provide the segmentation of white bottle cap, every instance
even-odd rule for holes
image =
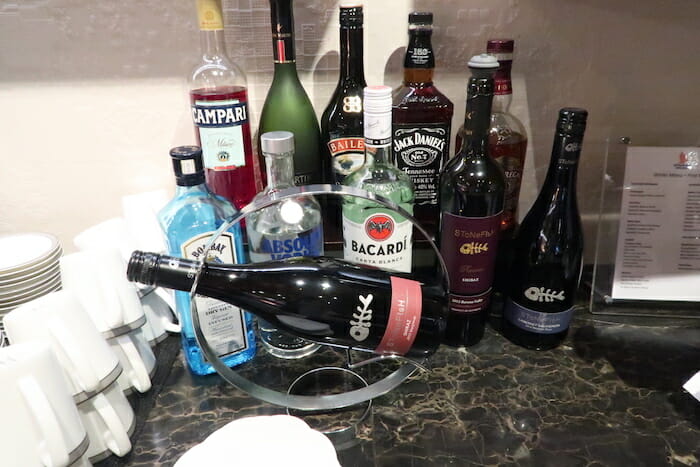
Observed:
[[[498,68],[499,63],[495,56],[491,54],[484,53],[474,56],[469,60],[468,65],[471,68],[489,69],[490,68]]]
[[[391,112],[392,104],[391,88],[388,86],[369,86],[364,88],[364,96],[363,105],[366,113],[382,113]]]
[[[294,134],[287,131],[274,131],[272,132],[267,132],[261,135],[261,149],[264,154],[284,154],[294,152],[295,147],[294,144]]]

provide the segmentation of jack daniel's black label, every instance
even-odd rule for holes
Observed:
[[[450,123],[403,124],[397,123],[392,126],[393,153],[397,167],[404,171],[411,179],[414,185],[415,195],[415,203],[420,205],[427,204],[437,204],[438,183],[440,170],[449,153]]]

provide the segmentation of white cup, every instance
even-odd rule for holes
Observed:
[[[126,266],[116,248],[96,248],[65,255],[60,260],[61,277],[63,289],[72,291],[80,301],[101,333],[107,338],[116,336],[142,326],[146,319],[135,286],[126,279]]]
[[[165,252],[167,248],[165,238],[157,218],[157,214],[168,202],[170,198],[165,189],[129,195],[122,197],[122,210],[127,228],[134,243],[135,249],[146,251],[161,252]]]
[[[137,329],[122,335],[107,340],[112,350],[118,357],[123,370],[117,381],[119,386],[125,394],[130,394],[134,390],[143,393],[147,391],[151,388],[151,378],[156,366],[156,358],[142,330]]]
[[[175,320],[176,315],[167,302],[155,290],[141,297],[141,302],[147,321],[143,328],[149,342],[153,345],[160,342],[167,337],[167,332],[176,333],[180,332],[180,325]]]
[[[48,344],[37,341],[30,343],[12,345],[0,349],[0,380],[2,384],[2,395],[0,399],[0,412],[2,419],[0,426],[0,465],[29,467],[36,466],[66,466],[78,460],[88,450],[88,437],[70,393],[67,380]]]
[[[135,414],[127,399],[117,384],[113,383],[102,392],[81,403],[77,407],[86,430],[90,441],[86,455],[90,462],[97,462],[112,454],[122,457],[128,453],[132,447],[130,437],[135,427]]]
[[[120,253],[120,257],[125,261],[129,259],[131,254],[134,249],[134,242],[128,229],[125,219],[121,218],[112,218],[92,226],[76,235],[73,240],[74,245],[81,251],[104,248],[104,245],[112,245],[118,249]]]
[[[5,331],[11,344],[40,340],[48,342],[62,367],[68,377],[69,386],[76,402],[84,400],[114,382],[121,371],[117,357],[111,349],[75,296],[71,292],[63,290],[46,295],[22,305],[8,313],[3,320]]]

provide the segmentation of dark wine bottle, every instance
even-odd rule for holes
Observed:
[[[363,127],[363,90],[366,85],[363,63],[363,10],[361,5],[340,6],[339,22],[340,26],[340,75],[338,84],[321,118],[321,131],[327,169],[326,180],[332,183],[341,184],[346,177],[363,166],[365,161]]]
[[[503,331],[505,336],[514,343],[530,349],[543,350],[557,347],[566,336],[573,313],[573,307],[581,273],[583,245],[583,237],[576,197],[576,175],[587,118],[587,111],[575,108],[560,109],[549,168],[542,188],[532,207],[525,217],[514,239],[514,257],[510,272],[509,294],[504,309]]]
[[[446,300],[442,288],[428,286],[402,275],[371,268],[363,268],[344,261],[327,257],[296,257],[284,260],[242,265],[205,263],[197,289],[198,294],[218,299],[247,309],[277,328],[310,341],[384,354],[404,355],[415,358],[424,358],[434,353],[440,344],[445,327],[444,315]],[[198,265],[195,261],[151,253],[135,251],[129,261],[127,276],[132,281],[186,291],[191,290]]]
[[[320,132],[318,122],[311,102],[298,77],[294,43],[294,24],[292,0],[270,0],[270,5],[274,62],[273,80],[264,103],[260,118],[258,133],[258,146],[261,168],[264,164],[259,138],[263,133],[274,131],[288,131],[294,134],[296,150],[294,155],[295,185],[304,185],[322,182],[322,162],[320,154]]]
[[[450,279],[449,311],[445,342],[450,345],[473,345],[479,342],[483,336],[490,301],[499,237],[501,217],[504,205],[505,179],[501,168],[489,155],[489,128],[494,86],[493,72],[498,66],[497,60],[492,55],[483,54],[471,58],[469,65],[472,74],[467,87],[467,101],[465,119],[465,140],[459,152],[445,166],[440,177],[440,251],[445,261]]]

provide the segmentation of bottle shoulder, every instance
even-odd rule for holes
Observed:
[[[450,99],[441,92],[433,84],[422,86],[414,86],[404,83],[393,91],[392,96],[393,108],[400,110],[409,109],[418,107],[423,108],[446,109],[453,111],[453,104]]]
[[[220,57],[217,59],[210,59],[204,58],[200,63],[195,66],[190,75],[189,80],[189,85],[191,89],[202,88],[209,88],[223,86],[247,86],[247,79],[245,73],[233,62],[226,57]]]
[[[161,210],[158,214],[159,221],[164,229],[176,224],[191,223],[196,223],[199,225],[214,225],[217,227],[227,220],[232,218],[237,212],[230,202],[221,197],[210,192],[204,192],[198,191],[183,194],[175,197],[165,206]]]
[[[490,134],[491,138],[495,137],[497,143],[504,144],[515,143],[527,141],[527,135],[524,125],[512,114],[504,112],[492,112],[491,117]]]

